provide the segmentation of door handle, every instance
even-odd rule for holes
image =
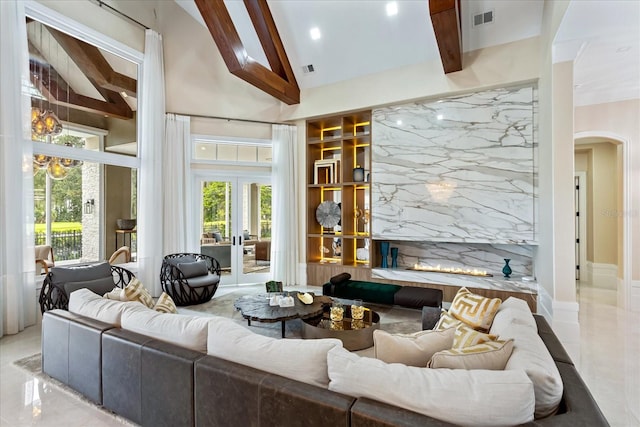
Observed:
[[[236,238],[234,235],[232,238],[232,245],[235,246]]]
[[[239,245],[242,245],[242,236],[239,236]]]

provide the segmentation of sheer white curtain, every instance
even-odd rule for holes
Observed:
[[[191,197],[189,173],[190,155],[190,118],[185,116],[166,114],[166,130],[163,154],[163,171],[164,221],[163,244],[164,254],[183,252],[188,251],[188,233],[190,229],[191,217]]]
[[[36,321],[36,303],[34,278],[35,260],[33,237],[33,175],[32,146],[30,140],[30,97],[26,90],[30,86],[29,79],[27,36],[23,3],[15,0],[0,1],[0,62],[3,68],[0,77],[0,335],[17,333]]]
[[[271,263],[274,280],[282,281],[285,286],[298,284],[297,271],[299,256],[299,246],[298,233],[299,221],[297,213],[298,175],[297,154],[297,130],[296,126],[280,125],[272,125],[273,158],[272,175],[272,226]]]
[[[139,278],[147,289],[156,297],[162,293],[159,277],[163,252],[163,224],[162,151],[164,134],[165,102],[162,37],[152,30],[146,30],[144,59],[142,67],[142,82],[140,90],[140,128],[139,155],[140,159],[137,227]]]

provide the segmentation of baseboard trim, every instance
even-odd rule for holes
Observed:
[[[617,280],[618,278],[618,268],[616,264],[611,264],[587,262],[587,268],[589,281],[594,287],[606,289],[617,290],[618,286]]]
[[[549,324],[552,324],[553,320],[553,300],[550,294],[543,287],[538,285],[537,313],[541,315],[546,319]]]

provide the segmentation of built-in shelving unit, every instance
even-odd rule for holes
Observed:
[[[372,246],[370,231],[370,207],[371,133],[371,111],[364,111],[355,113],[328,117],[307,121],[307,162],[306,166],[307,180],[307,284],[320,285],[324,283],[332,276],[341,272],[349,272],[353,277],[364,279],[370,277],[370,250]],[[319,223],[316,217],[317,207],[324,202],[333,202],[340,207],[339,224],[333,227],[325,227]],[[362,181],[353,179],[355,168],[363,168]]]

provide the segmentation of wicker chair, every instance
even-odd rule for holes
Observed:
[[[46,276],[43,282],[39,297],[39,302],[42,314],[46,311],[58,308],[68,310],[69,295],[74,290],[84,287],[89,289],[101,295],[111,290],[115,287],[122,288],[126,287],[135,276],[131,271],[118,266],[111,266],[106,263],[68,267],[53,267]],[[110,281],[108,275],[110,271],[111,275]]]
[[[163,259],[160,276],[162,288],[173,300],[177,306],[182,306],[200,304],[209,301],[215,293],[220,281],[221,268],[219,262],[214,258],[208,255],[192,253],[178,253],[166,255]]]

